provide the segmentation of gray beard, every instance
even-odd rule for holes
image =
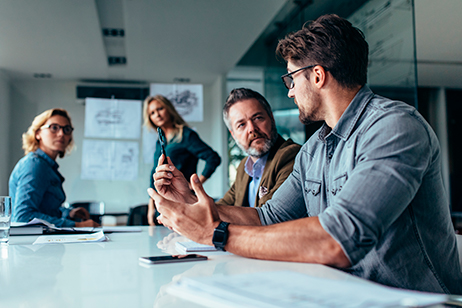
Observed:
[[[271,135],[270,139],[266,139],[262,149],[260,151],[256,149],[251,146],[249,148],[245,149],[245,147],[236,140],[236,143],[240,149],[250,156],[252,157],[259,158],[267,154],[275,143],[278,135],[275,127],[271,130]]]

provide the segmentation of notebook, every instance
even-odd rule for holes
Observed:
[[[197,243],[193,241],[185,241],[181,242],[176,242],[175,245],[176,250],[183,253],[190,252],[197,252],[212,251],[216,251],[217,249],[213,246],[201,244]]]

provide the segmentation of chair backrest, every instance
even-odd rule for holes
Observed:
[[[147,216],[148,206],[147,204],[144,204],[136,206],[130,208],[127,223],[127,225],[131,226],[138,225],[149,225],[148,223]]]
[[[89,213],[90,214],[90,218],[96,222],[101,223],[101,218],[105,213],[105,203],[103,202],[89,201],[78,201],[80,202],[75,202],[70,204],[73,208],[81,207],[85,208]]]

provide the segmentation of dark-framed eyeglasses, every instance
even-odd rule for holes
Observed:
[[[286,88],[290,90],[291,89],[294,87],[294,83],[292,75],[302,70],[314,67],[317,65],[310,65],[301,68],[289,73],[282,75],[281,78]]]
[[[71,135],[74,129],[72,126],[68,125],[62,126],[58,124],[52,123],[54,124],[45,125],[39,128],[42,129],[48,129],[53,133],[55,134],[59,132],[60,129],[62,129],[64,134],[67,135]]]

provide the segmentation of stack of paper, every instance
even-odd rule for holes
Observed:
[[[76,243],[101,242],[107,240],[106,236],[104,235],[103,231],[93,233],[89,234],[67,235],[56,236],[58,235],[50,236],[41,236],[37,238],[33,245],[40,244],[61,244]]]
[[[283,271],[279,272],[260,272],[248,274],[190,278],[184,277],[167,288],[167,293],[211,307],[330,307],[412,307],[418,307],[444,303],[447,299],[447,295],[418,292],[392,288],[365,281],[336,280],[314,277],[290,271]]]

